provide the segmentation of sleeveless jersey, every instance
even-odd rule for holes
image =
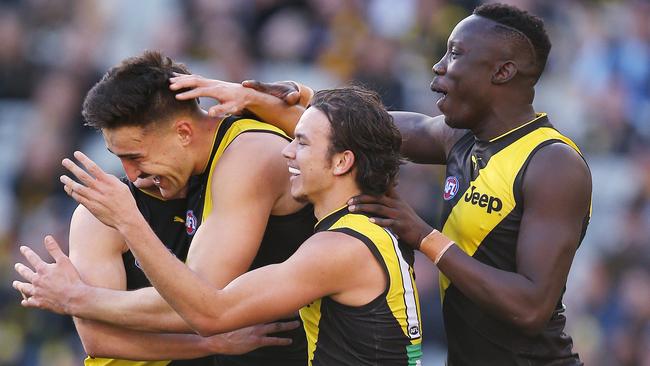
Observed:
[[[366,245],[381,266],[388,280],[384,292],[366,305],[355,307],[339,303],[328,297],[321,298],[304,307],[300,311],[307,333],[310,366],[324,365],[329,366],[346,365],[350,366],[371,365],[393,366],[402,365],[421,365],[421,326],[419,302],[412,265],[414,260],[413,251],[406,246],[399,244],[395,236],[388,230],[371,223],[367,216],[350,213],[345,206],[323,218],[316,226],[316,232],[325,231],[341,232],[359,239]]]
[[[232,116],[223,120],[217,130],[210,159],[206,170],[202,175],[194,177],[190,180],[189,193],[189,204],[197,220],[197,226],[212,213],[212,194],[210,189],[213,179],[238,179],[234,177],[215,177],[213,173],[216,165],[225,151],[234,139],[241,134],[250,132],[275,134],[290,141],[289,137],[276,127],[251,119]],[[313,227],[315,223],[312,206],[308,205],[294,214],[282,216],[270,216],[265,231],[260,247],[249,270],[268,265],[282,262],[289,258],[307,238],[313,234]],[[300,328],[291,331],[273,334],[273,336],[293,339],[293,343],[289,346],[264,347],[243,355],[233,356],[217,355],[219,366],[251,366],[255,365],[282,366],[304,366],[307,362],[307,347],[304,329]],[[258,182],[263,185],[267,182]]]
[[[180,260],[185,261],[187,254],[195,229],[187,226],[188,220],[191,224],[191,218],[188,213],[186,199],[162,200],[147,193],[137,188],[127,179],[123,177],[122,181],[129,186],[139,210],[163,244]],[[213,366],[216,361],[214,356],[210,356],[199,359],[167,361],[134,361],[88,357],[85,362],[85,366],[180,366],[184,365]],[[130,250],[122,255],[126,273],[127,289],[134,290],[152,286]]]
[[[505,134],[487,142],[477,140],[470,131],[452,147],[447,158],[447,176],[444,189],[443,226],[442,232],[456,243],[464,252],[483,263],[505,271],[516,272],[516,260],[517,240],[524,207],[522,188],[523,178],[530,160],[539,149],[553,143],[567,144],[580,153],[576,145],[552,127],[545,114],[538,114],[535,119]],[[572,339],[564,333],[565,320],[562,296],[558,299],[554,313],[542,333],[532,337],[526,335],[502,321],[495,318],[465,296],[441,272],[440,277],[441,296],[443,300],[443,314],[448,342],[448,365],[545,365],[553,361],[553,365],[580,365],[579,357],[572,350]],[[585,216],[581,241],[585,233],[590,215],[588,211]]]

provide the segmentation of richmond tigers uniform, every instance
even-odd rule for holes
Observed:
[[[391,232],[370,222],[367,216],[350,213],[346,206],[324,217],[316,226],[316,232],[325,231],[341,232],[361,240],[368,248],[382,267],[388,279],[385,291],[368,304],[358,307],[354,307],[341,304],[328,297],[321,298],[304,307],[300,311],[307,333],[310,366],[324,365],[329,366],[350,366],[371,365],[394,366],[421,365],[421,328],[419,302],[412,265],[414,259],[412,250],[400,244]]]
[[[275,127],[252,119],[233,117],[228,117],[221,122],[216,133],[211,156],[206,171],[202,175],[194,177],[190,180],[189,193],[190,206],[193,210],[198,225],[212,213],[212,200],[210,187],[213,179],[238,179],[234,177],[215,177],[213,173],[216,165],[224,152],[233,140],[241,134],[252,132],[274,134],[290,140],[282,131]],[[271,264],[280,263],[289,258],[307,238],[313,234],[313,227],[315,223],[312,206],[308,205],[298,212],[284,216],[270,216],[259,250],[249,270]],[[275,336],[293,339],[291,346],[263,347],[244,355],[234,356],[217,356],[219,366],[251,366],[255,365],[274,366],[305,366],[307,362],[307,347],[304,329],[300,328],[291,331],[274,334]],[[218,242],[215,242],[215,250],[219,250]],[[261,180],[258,184],[268,184]]]
[[[163,201],[137,188],[124,177],[123,182],[128,184],[140,211],[153,230],[166,247],[178,258],[184,262],[196,227],[191,226],[192,221],[191,214],[187,209],[187,199],[179,199]],[[85,366],[180,366],[184,365],[213,366],[216,361],[214,355],[200,359],[168,361],[133,361],[88,357],[85,362]],[[129,249],[122,256],[126,273],[127,289],[133,290],[152,286],[143,271],[139,268],[139,264]]]
[[[464,252],[483,263],[505,271],[516,272],[517,239],[524,207],[522,188],[523,178],[530,160],[539,149],[553,143],[567,144],[580,153],[575,144],[552,127],[545,114],[538,114],[535,119],[503,135],[487,142],[477,140],[470,131],[452,147],[447,158],[447,175],[444,192],[443,233],[458,244]],[[578,355],[572,352],[572,339],[564,333],[565,319],[562,298],[558,299],[555,311],[542,333],[533,337],[527,336],[500,320],[496,319],[462,294],[442,273],[440,279],[441,295],[443,299],[443,313],[448,342],[448,365],[549,365],[581,365]],[[581,240],[589,223],[590,212],[586,212]]]

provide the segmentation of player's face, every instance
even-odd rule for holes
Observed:
[[[158,189],[162,197],[166,199],[177,198],[184,194],[184,189],[192,172],[191,165],[183,156],[184,150],[172,128],[167,128],[163,126],[145,129],[137,126],[127,126],[111,129],[106,129],[102,131],[108,149],[120,159],[128,179],[134,183],[137,179],[149,178]]]
[[[473,15],[461,21],[453,30],[448,40],[447,51],[440,61],[433,66],[434,77],[430,88],[440,96],[436,104],[445,117],[445,121],[451,128],[476,129],[476,125],[489,110],[490,93],[492,86],[492,77],[496,51],[494,48],[500,46],[494,43],[494,37],[490,37],[489,29],[492,21]]]
[[[291,194],[295,199],[302,200],[317,201],[322,193],[331,185],[333,176],[332,171],[332,165],[329,153],[331,127],[326,115],[321,111],[315,108],[308,108],[300,119],[295,129],[295,139],[283,150],[283,154],[287,160],[291,183]]]

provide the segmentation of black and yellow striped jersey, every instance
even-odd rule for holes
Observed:
[[[188,210],[188,199],[162,200],[137,188],[124,177],[122,181],[129,186],[138,208],[144,217],[163,244],[178,258],[185,261],[194,231],[191,227],[192,215],[191,210]],[[85,361],[85,366],[180,366],[184,365],[213,366],[216,361],[214,356],[191,360],[143,361],[135,361],[101,358],[94,358],[88,357]],[[145,275],[131,251],[127,250],[122,257],[125,269],[128,291],[152,286]],[[189,221],[190,226],[186,226]]]
[[[524,208],[522,184],[526,169],[533,155],[544,146],[556,143],[567,144],[580,153],[576,145],[552,127],[545,114],[538,114],[535,119],[490,141],[480,141],[469,131],[451,149],[447,158],[447,176],[444,188],[443,227],[442,232],[459,246],[464,252],[483,263],[505,271],[516,272],[517,240]],[[491,315],[461,293],[448,278],[440,274],[440,288],[443,301],[443,313],[449,348],[448,365],[542,365],[554,360],[564,360],[557,365],[571,365],[580,364],[577,355],[572,352],[572,339],[564,333],[565,319],[562,298],[558,299],[556,308],[544,331],[539,336],[529,337]],[[591,214],[586,212],[581,240],[584,235]]]
[[[344,233],[360,240],[365,244],[382,267],[388,280],[384,292],[366,305],[355,307],[339,303],[328,297],[321,298],[302,308],[300,312],[307,333],[309,365],[347,365],[351,366],[370,365],[421,365],[421,327],[419,302],[413,270],[413,251],[406,246],[401,244],[391,232],[370,222],[367,216],[351,213],[345,207],[330,214],[318,222],[315,232],[330,231]]]
[[[237,177],[216,177],[213,173],[217,162],[234,139],[244,133],[271,133],[282,137],[290,141],[289,137],[279,129],[271,125],[247,118],[241,118],[232,116],[223,120],[219,126],[214,140],[212,153],[205,173],[190,180],[189,193],[189,204],[195,212],[198,225],[213,212],[211,187],[213,179],[237,179]],[[313,227],[316,222],[311,204],[295,213],[283,216],[270,216],[259,250],[249,270],[271,264],[280,263],[289,258],[307,238],[313,234]],[[307,362],[307,347],[304,329],[300,328],[291,331],[274,334],[279,337],[291,338],[293,343],[289,346],[264,347],[243,355],[235,356],[217,356],[219,366],[244,366],[248,365],[291,366],[304,366]]]

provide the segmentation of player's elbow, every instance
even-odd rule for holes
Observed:
[[[539,335],[546,327],[550,316],[547,312],[540,309],[530,309],[525,313],[520,314],[513,319],[513,322],[516,328],[525,335],[530,337]]]
[[[203,337],[209,337],[223,332],[221,325],[221,317],[204,314],[195,316],[191,319],[188,319],[188,322],[195,332]]]
[[[88,356],[93,357],[104,357],[105,351],[103,347],[104,342],[101,341],[100,336],[95,335],[91,332],[81,332],[80,330],[79,334],[82,345],[85,352]]]

